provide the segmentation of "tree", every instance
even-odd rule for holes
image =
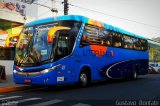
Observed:
[[[158,49],[156,48],[150,48],[149,53],[149,58],[151,62],[155,62],[156,60],[157,55],[158,57]]]

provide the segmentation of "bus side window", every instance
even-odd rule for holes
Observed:
[[[88,34],[85,28],[81,39],[81,44],[79,45],[84,46],[85,46],[89,45],[88,38]]]
[[[99,37],[101,41],[101,43],[100,41],[101,45],[106,45],[107,46],[111,45],[111,42],[112,38],[111,40],[112,37],[109,30],[102,28],[100,28],[99,33]]]
[[[140,50],[140,46],[139,39],[137,38],[133,38],[133,46],[135,47],[132,47],[136,50]]]
[[[57,57],[55,58],[59,59],[68,55],[69,55],[69,47],[68,49],[69,43],[69,37],[68,39],[69,35],[65,33],[63,34],[64,33],[60,33],[58,40],[56,53],[57,55]]]
[[[146,46],[148,45],[146,40],[140,40],[141,42],[141,50],[143,51],[147,50],[148,47]]]
[[[149,44],[147,40],[145,40],[145,50],[149,50]]]
[[[122,45],[122,39],[121,34],[114,32],[112,32],[112,36],[113,46],[116,47],[121,47]]]
[[[138,39],[133,37],[132,41],[133,39],[133,48],[134,50],[138,50],[139,46],[138,48],[138,40],[137,42]]]
[[[112,37],[111,33],[109,32],[112,32],[104,28],[99,28],[94,26],[88,25],[86,25],[84,30],[83,35],[81,39],[81,46],[92,45],[100,45],[107,46],[111,45]]]
[[[133,43],[133,38],[129,36],[125,35],[123,35],[123,40],[124,44],[123,42],[123,47],[127,49],[133,49],[134,48]]]
[[[81,46],[85,46],[89,45],[100,44],[99,38],[98,37],[99,29],[96,27],[90,25],[86,25],[84,30],[83,35],[81,39]]]

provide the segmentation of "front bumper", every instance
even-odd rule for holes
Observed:
[[[34,73],[34,75],[33,73],[31,77],[31,75],[28,75],[32,73],[26,73],[28,74],[24,73],[20,73],[22,74],[20,75],[16,73],[13,74],[14,82],[18,84],[22,84],[33,85],[57,85],[59,83],[63,83],[61,82],[57,82],[57,78],[56,74],[55,76],[56,72],[51,72],[49,73],[38,75]],[[29,79],[32,81],[30,82],[25,82],[25,79]]]

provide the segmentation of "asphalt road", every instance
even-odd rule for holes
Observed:
[[[160,106],[160,74],[153,74],[151,75],[141,76],[136,80],[124,81],[126,80],[114,80],[102,82],[96,82],[91,85],[91,86],[84,88],[79,87],[74,85],[69,85],[54,87],[38,87],[34,89],[25,90],[23,91],[19,91],[7,93],[0,94],[0,104],[4,106],[13,106],[11,105],[18,106],[16,105],[21,106],[21,105],[26,106],[30,105],[33,106],[48,106],[46,105],[55,106],[106,106],[122,106],[126,105],[126,106],[130,105],[149,106],[147,105],[154,106]]]

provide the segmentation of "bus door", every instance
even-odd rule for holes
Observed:
[[[72,36],[72,35],[68,29],[66,30],[62,29],[64,30],[59,30],[54,33],[55,39],[54,37],[53,52],[54,56],[54,60],[56,63],[57,64],[61,64],[61,71],[63,72],[63,76],[60,77],[64,77],[66,79],[65,77],[71,77],[68,79],[72,81],[74,77],[71,76],[74,74],[75,65],[72,65],[75,63],[73,63],[74,61],[71,55],[70,55],[72,52],[74,44],[76,37]]]
[[[69,55],[70,54],[70,50],[69,37],[69,32],[67,31],[58,31],[57,34],[58,35],[56,41],[57,39],[56,44],[55,53],[56,57],[55,55],[56,60],[62,59],[63,58]]]

